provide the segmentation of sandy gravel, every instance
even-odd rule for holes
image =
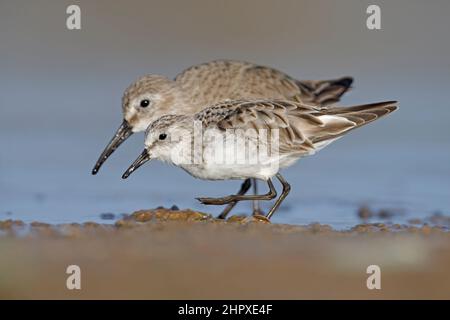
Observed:
[[[157,209],[136,212],[112,225],[95,223],[52,225],[36,222],[29,224],[12,220],[0,221],[0,298],[64,298],[211,299],[324,299],[347,298],[450,299],[450,235],[447,228],[419,224],[411,225],[361,224],[347,231],[336,231],[326,225],[297,226],[272,224],[250,218],[235,216],[226,221],[219,221],[204,213],[182,210]],[[66,267],[74,264],[80,266],[82,290],[71,290],[66,289]],[[381,269],[381,290],[369,290],[366,285],[368,265],[378,265]]]

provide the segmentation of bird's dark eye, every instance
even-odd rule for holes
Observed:
[[[149,106],[150,102],[148,99],[143,99],[145,100],[141,100],[140,105],[140,106],[144,108],[148,106]]]
[[[163,133],[159,135],[159,140],[165,140],[167,138],[167,134]]]

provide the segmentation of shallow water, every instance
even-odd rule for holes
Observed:
[[[240,181],[214,182],[196,180],[181,170],[154,161],[140,169],[127,180],[121,180],[121,174],[141,151],[142,135],[135,135],[116,152],[104,166],[97,176],[91,176],[90,170],[108,137],[82,138],[84,134],[68,136],[41,134],[32,138],[38,143],[29,143],[30,137],[24,134],[1,135],[0,143],[11,148],[1,154],[0,199],[0,219],[21,219],[27,222],[38,221],[53,223],[92,221],[114,222],[101,214],[112,213],[116,219],[122,214],[145,208],[176,205],[181,208],[191,208],[217,215],[222,207],[207,207],[200,204],[194,198],[198,196],[218,196],[230,194],[239,188]],[[411,145],[405,144],[401,146],[373,143],[362,146],[352,141],[352,135],[348,135],[347,142],[343,139],[314,156],[304,159],[283,173],[292,186],[292,191],[272,221],[280,223],[307,224],[313,222],[329,224],[338,229],[345,229],[361,222],[357,214],[359,206],[366,205],[375,211],[381,209],[388,209],[395,215],[387,220],[376,218],[369,221],[403,223],[412,218],[425,218],[436,212],[448,214],[450,189],[450,150],[439,145],[429,145],[418,154]],[[234,213],[250,213],[251,203],[239,204]],[[260,191],[265,192],[264,185],[260,183]]]
[[[383,2],[383,27],[378,32],[365,28],[366,3],[362,1],[286,1],[275,6],[269,1],[231,2],[219,9],[208,1],[194,6],[187,1],[119,1],[114,6],[106,1],[79,1],[84,16],[82,31],[68,31],[65,25],[65,1],[0,1],[0,219],[21,219],[28,221],[62,222],[99,220],[102,213],[128,213],[138,209],[175,205],[216,213],[222,208],[203,207],[194,198],[198,196],[219,196],[236,192],[239,182],[208,182],[195,180],[180,170],[157,163],[147,165],[125,181],[119,177],[142,150],[142,135],[132,137],[116,152],[95,177],[90,174],[93,165],[120,122],[120,103],[123,90],[139,76],[150,73],[165,75],[171,78],[188,66],[220,58],[244,60],[275,67],[299,79],[327,79],[349,75],[355,79],[352,91],[343,95],[342,106],[397,99],[401,109],[387,118],[355,131],[314,156],[303,160],[285,172],[285,176],[292,185],[292,192],[272,221],[303,224],[316,221],[344,229],[360,221],[356,214],[360,205],[367,205],[374,210],[390,209],[398,213],[390,220],[401,222],[439,212],[450,216],[450,137],[448,91],[450,85],[449,1],[436,1],[433,5],[404,0]],[[235,212],[250,213],[250,204],[240,204]],[[254,16],[267,17],[283,23],[269,23]],[[313,32],[305,32],[308,26],[314,26]]]

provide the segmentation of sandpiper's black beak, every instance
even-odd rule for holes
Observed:
[[[125,119],[117,130],[114,136],[104,150],[97,161],[92,171],[93,175],[97,174],[100,168],[103,164],[114,151],[128,138],[133,134],[131,127]]]
[[[122,179],[126,179],[127,178],[137,169],[145,163],[152,159],[150,157],[150,156],[147,150],[145,148],[144,150],[140,155],[127,170],[122,176]]]

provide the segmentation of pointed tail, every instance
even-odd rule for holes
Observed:
[[[308,102],[317,103],[323,105],[328,105],[339,101],[341,96],[350,89],[353,82],[353,77],[342,77],[342,78],[330,80],[310,81],[298,81],[296,82],[298,86],[302,91],[302,95],[301,100],[304,102]]]
[[[316,133],[312,139],[312,143],[316,143],[337,138],[345,134],[354,129],[361,127],[391,113],[398,109],[398,105],[397,101],[388,101],[384,102],[348,107],[344,107],[328,108],[320,112],[316,116],[325,121],[324,126]]]

